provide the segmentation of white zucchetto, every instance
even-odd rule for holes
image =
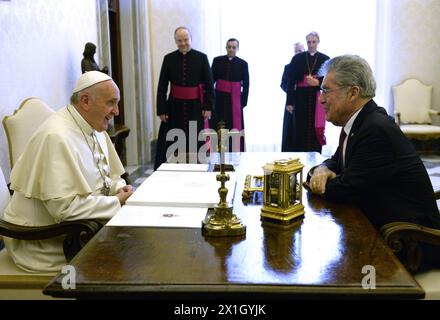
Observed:
[[[91,86],[104,81],[112,80],[112,78],[106,74],[102,72],[98,71],[90,71],[81,75],[77,81],[75,87],[72,93],[76,93],[85,89]]]

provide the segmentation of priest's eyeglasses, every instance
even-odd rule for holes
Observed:
[[[321,86],[320,91],[321,93],[326,96],[327,95],[332,92],[339,89],[345,88],[347,86],[339,86],[341,87],[331,88],[333,89],[323,88]]]

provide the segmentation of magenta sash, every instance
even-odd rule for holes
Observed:
[[[323,106],[320,102],[320,92],[319,89],[316,93],[315,112],[315,121],[314,123],[316,136],[319,144],[321,145],[325,145],[326,143],[325,132],[325,123],[326,119],[325,112]],[[297,82],[297,87],[312,87],[308,84],[307,79],[307,75],[304,75],[303,81]],[[312,77],[316,78],[318,77],[314,76]]]
[[[174,98],[182,100],[194,100],[198,99],[200,100],[202,105],[203,105],[204,99],[203,88],[204,88],[203,84],[197,85],[199,86],[188,87],[184,86],[180,86],[172,84],[171,87],[171,96]]]
[[[180,86],[172,84],[171,87],[171,96],[174,98],[182,100],[194,100],[198,99],[201,101],[201,105],[203,106],[204,98],[204,91],[203,93],[204,86],[205,85],[201,84],[197,86],[190,87]],[[204,129],[209,129],[209,121],[206,117],[204,120]],[[206,143],[208,143],[208,149],[211,150],[210,138],[208,136],[206,139]]]
[[[242,130],[242,121],[241,98],[241,82],[237,81],[233,82],[220,79],[216,80],[216,90],[222,92],[229,93],[231,94],[232,112],[232,119],[233,129]]]
[[[201,103],[203,107],[204,97],[203,90],[204,86],[205,85],[201,84],[198,86],[189,87],[174,85],[173,83],[171,86],[171,96],[174,98],[182,100],[194,100],[198,99],[202,102]],[[209,124],[208,119],[204,119],[204,127],[205,129],[209,128]]]

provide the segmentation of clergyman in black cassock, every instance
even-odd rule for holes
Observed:
[[[319,43],[319,36],[315,31],[306,36],[308,50],[295,55],[286,69],[288,73],[288,82],[286,106],[286,110],[292,114],[293,120],[290,126],[285,126],[283,133],[283,142],[282,151],[291,152],[301,152],[314,151],[321,152],[322,146],[326,143],[324,134],[325,124],[325,115],[321,105],[319,103],[319,91],[322,78],[317,76],[318,71],[321,66],[330,57],[316,50]]]
[[[210,118],[214,102],[214,92],[212,76],[207,55],[191,48],[191,35],[187,28],[181,27],[175,30],[175,40],[179,50],[167,54],[164,58],[160,73],[157,92],[157,114],[161,119],[161,123],[156,151],[155,170],[164,162],[166,162],[166,152],[168,147],[176,141],[166,141],[166,136],[170,129],[181,129],[185,133],[186,141],[186,152],[190,152],[190,140],[197,142],[197,152],[204,142],[198,140],[198,135],[200,130],[204,129],[206,119]],[[190,132],[190,122],[197,124],[197,129],[195,135]],[[171,86],[169,94],[167,95],[169,85]]]
[[[295,132],[294,133],[295,127],[295,120],[294,113],[287,110],[287,108],[284,108],[283,125],[282,132],[282,136],[281,151],[286,152],[292,150],[294,144]],[[289,77],[289,68],[290,64],[285,65],[281,80],[280,87],[286,94],[287,98],[288,83],[292,80]],[[302,43],[298,42],[294,44],[294,49],[295,55],[304,52],[304,47]]]
[[[212,69],[213,77],[215,84],[215,110],[211,122],[211,128],[217,128],[218,122],[223,121],[225,124],[225,129],[236,129],[239,131],[244,130],[243,108],[247,105],[249,90],[249,78],[248,63],[244,60],[236,56],[236,53],[239,49],[239,40],[232,38],[228,40],[226,45],[227,55],[219,56],[213,59]],[[244,136],[240,140],[240,150],[233,150],[229,147],[229,151],[244,151]]]

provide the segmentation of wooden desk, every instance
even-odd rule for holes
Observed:
[[[257,153],[247,153],[240,156],[239,174],[233,212],[240,216],[247,227],[246,238],[203,238],[200,229],[144,228],[124,227],[104,227],[71,262],[76,271],[76,290],[62,290],[63,273],[56,276],[45,289],[43,293],[57,297],[94,298],[98,297],[159,299],[164,298],[246,298],[323,298],[327,297],[348,298],[423,298],[424,292],[383,242],[380,236],[360,211],[350,206],[327,202],[304,191],[305,218],[289,228],[282,228],[271,225],[262,225],[260,218],[260,204],[242,204],[241,195],[245,174],[262,174],[262,164],[275,159],[285,158],[287,154]],[[362,288],[362,279],[367,275],[361,272],[364,266],[374,266],[376,273],[376,289],[367,290]],[[304,175],[312,165],[322,160],[319,154],[309,153],[298,154],[305,165]]]

